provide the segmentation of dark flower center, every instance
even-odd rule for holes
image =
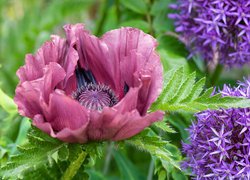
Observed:
[[[77,91],[73,93],[73,98],[79,101],[81,105],[82,105],[89,109],[96,110],[102,110],[105,106],[110,107],[114,106],[118,101],[118,99],[112,89],[105,85],[99,84],[93,84],[91,83],[86,86],[82,86],[82,87],[77,89]]]
[[[77,83],[77,89],[72,95],[73,98],[77,100],[80,104],[89,109],[93,110],[97,110],[101,111],[105,106],[110,107],[111,107],[118,103],[118,99],[116,95],[112,89],[108,86],[103,84],[99,84],[90,70],[86,70],[79,68],[77,68],[75,72],[76,73]],[[124,94],[125,92],[126,94],[129,89],[129,88],[125,83],[124,90]]]

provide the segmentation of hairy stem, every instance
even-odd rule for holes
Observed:
[[[62,177],[62,180],[69,180],[73,178],[76,174],[79,169],[84,161],[87,155],[87,153],[83,151],[79,154],[79,155],[77,159],[70,164],[65,172]]]

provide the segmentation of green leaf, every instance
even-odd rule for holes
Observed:
[[[101,173],[93,169],[89,169],[85,171],[87,172],[89,176],[89,180],[106,180],[107,178]]]
[[[153,124],[153,125],[165,132],[172,133],[176,133],[176,131],[170,127],[171,126],[166,123],[168,122],[163,121],[159,121]]]
[[[5,164],[1,166],[0,173],[0,177],[3,177],[5,179],[17,178],[21,178],[40,177],[43,179],[61,179],[59,178],[70,179],[74,177],[74,176],[78,176],[82,177],[85,172],[80,169],[85,167],[87,164],[88,168],[94,161],[96,157],[100,157],[102,150],[101,152],[102,143],[91,143],[80,145],[82,144],[67,144],[49,136],[38,129],[34,127],[32,127],[27,136],[29,141],[30,142],[18,148],[19,152],[18,154],[12,157],[10,161]]]
[[[63,147],[58,150],[58,156],[59,160],[64,161],[62,160],[67,160],[69,156],[69,150],[67,145],[66,143]]]
[[[70,163],[70,164],[64,173],[62,177],[62,180],[66,180],[71,179],[76,175],[78,171],[85,159],[87,155],[87,153],[83,151],[81,151],[76,160]]]
[[[174,170],[171,175],[172,175],[173,179],[176,180],[187,180],[188,178],[181,172],[183,171],[175,170]]]
[[[205,110],[209,109],[230,108],[241,108],[250,107],[250,99],[235,97],[222,97],[221,94],[212,95],[214,89],[210,88],[203,92],[203,89],[205,85],[205,78],[200,79],[199,81],[195,82],[195,75],[194,73],[187,75],[184,72],[183,68],[179,68],[172,73],[166,73],[164,79],[168,81],[165,82],[163,90],[161,94],[156,101],[151,107],[152,111],[156,110],[173,111],[184,111],[194,113]]]
[[[17,113],[17,107],[12,98],[11,98],[0,89],[0,105],[6,112],[10,114],[14,114]]]
[[[132,180],[136,180],[143,179],[138,172],[140,171],[126,158],[123,154],[118,151],[113,150],[113,153],[112,153],[118,167],[122,177],[122,179],[127,180],[127,179]]]
[[[53,159],[52,155],[59,149],[63,147],[63,143],[57,140],[58,141],[52,140],[54,141],[45,141],[45,139],[48,139],[48,135],[40,136],[36,136],[36,134],[41,134],[39,133],[41,132],[32,134],[32,132],[39,131],[38,129],[34,128],[33,128],[28,135],[28,140],[29,138],[30,143],[18,148],[20,154],[16,155],[12,157],[10,162],[8,162],[6,166],[2,167],[1,166],[0,177],[3,176],[4,178],[17,177],[21,177],[25,172],[34,170],[35,169],[39,168]]]
[[[166,50],[176,55],[183,56],[181,57],[186,57],[190,54],[189,53],[186,48],[185,44],[178,39],[177,35],[171,35],[163,34],[159,36],[158,35],[157,39],[159,43],[159,49],[168,49]]]
[[[147,5],[145,1],[146,0],[120,0],[121,4],[122,4],[129,9],[137,13],[142,14],[146,14],[147,12]]]
[[[174,159],[174,155],[168,150],[167,149],[168,142],[163,140],[158,136],[156,135],[150,136],[149,133],[150,131],[146,129],[139,134],[125,141],[127,144],[131,145],[140,150],[145,151],[149,153],[153,156],[163,160],[167,162],[172,166],[178,169],[180,169],[179,164],[179,162]]]

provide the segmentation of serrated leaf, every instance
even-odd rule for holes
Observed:
[[[84,175],[82,170],[78,171],[81,167],[86,165],[90,166],[90,160],[100,156],[102,143],[91,143],[82,145],[80,144],[69,144],[65,143],[53,138],[42,132],[38,128],[32,127],[28,134],[29,143],[19,147],[18,146],[19,154],[12,156],[10,161],[3,165],[0,170],[0,177],[7,179],[15,178],[19,177],[24,179],[33,176],[33,175],[38,177],[45,172],[51,172],[44,175],[42,179],[58,179],[62,178],[63,173],[64,174],[63,178],[68,179],[74,177],[75,175],[80,176]],[[86,159],[86,163],[82,164]],[[94,161],[96,161],[92,160],[92,165]]]
[[[175,96],[171,101],[174,102],[179,102],[186,98],[191,91],[194,85],[195,81],[195,77],[196,73],[195,72],[189,75],[188,76],[183,82]]]
[[[235,97],[222,97],[220,93],[213,95],[214,88],[210,88],[203,92],[203,90],[205,83],[205,78],[200,79],[197,83],[194,80],[194,75],[192,74],[186,77],[182,67],[170,74],[165,74],[170,77],[163,79],[168,79],[167,84],[165,81],[164,87],[162,93],[153,105],[152,104],[151,110],[155,110],[174,111],[183,111],[195,113],[201,111],[209,109],[230,108],[239,108],[250,107],[250,99]]]
[[[151,155],[163,160],[167,162],[172,166],[178,169],[180,169],[178,161],[177,161],[173,159],[173,154],[169,151],[167,150],[166,145],[169,144],[167,141],[162,140],[159,136],[155,135],[153,136],[149,136],[149,130],[144,130],[143,132],[125,141],[125,143],[126,143],[135,147],[140,150],[150,153]]]
[[[165,132],[172,133],[176,133],[176,131],[170,127],[171,126],[167,124],[167,123],[163,121],[159,121],[153,124],[153,125]]]

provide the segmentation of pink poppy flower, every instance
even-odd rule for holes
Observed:
[[[89,141],[110,140],[116,141],[128,138],[135,135],[154,122],[163,118],[164,113],[161,111],[146,113],[150,106],[156,99],[161,92],[163,79],[162,74],[162,67],[159,57],[155,51],[156,41],[153,37],[137,29],[128,27],[118,29],[107,32],[102,38],[98,38],[92,35],[86,30],[83,24],[65,25],[66,39],[61,38],[58,36],[52,36],[51,41],[44,43],[34,56],[30,54],[26,55],[26,64],[17,71],[20,82],[16,89],[15,101],[18,106],[19,112],[22,116],[26,116],[32,119],[32,124],[51,136],[67,142],[73,142],[84,143]]]

